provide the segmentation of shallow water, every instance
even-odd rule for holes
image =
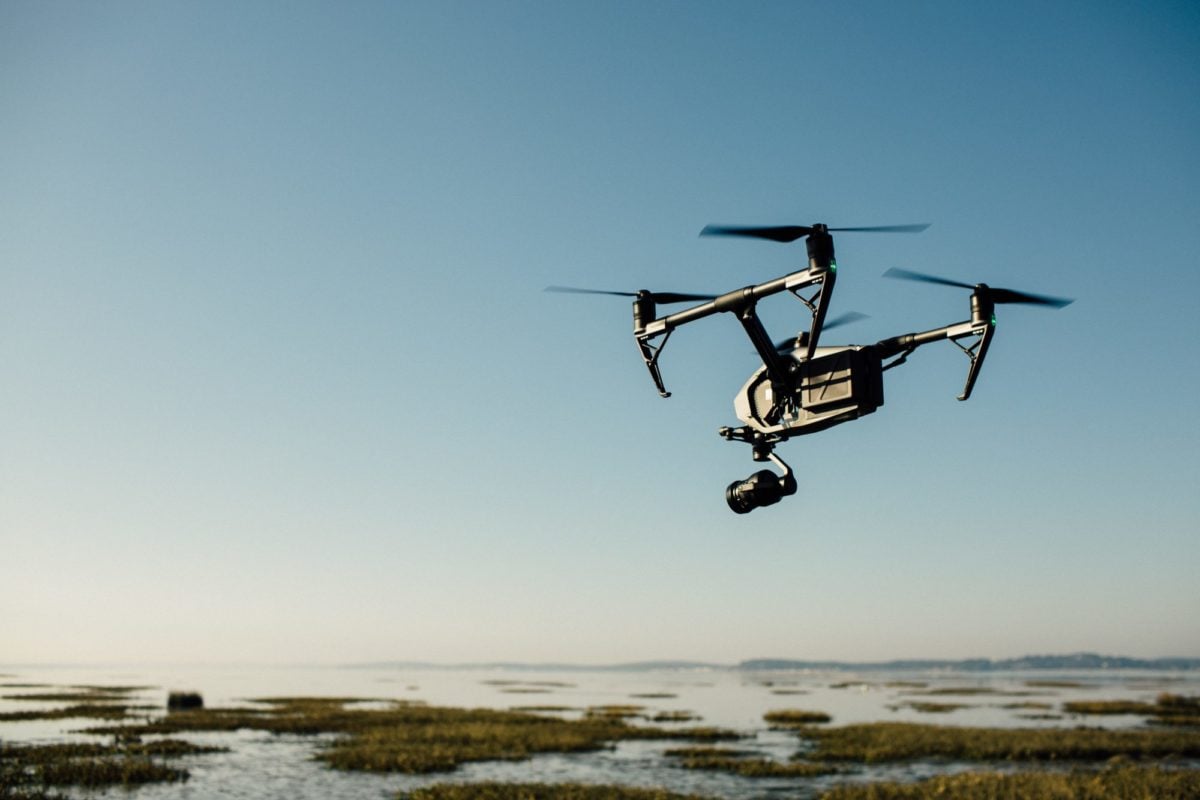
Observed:
[[[1200,673],[1125,671],[990,673],[920,672],[752,672],[728,670],[582,671],[364,668],[160,667],[141,669],[4,668],[0,696],[46,691],[2,684],[35,683],[54,685],[133,685],[149,687],[130,700],[164,709],[168,690],[200,691],[208,707],[239,705],[251,698],[302,695],[417,700],[440,706],[508,708],[538,705],[568,706],[565,717],[579,716],[589,705],[644,705],[644,715],[685,710],[700,718],[686,723],[655,723],[667,728],[702,725],[736,729],[750,736],[736,746],[787,761],[801,746],[795,735],[768,730],[762,714],[775,709],[820,710],[833,716],[832,726],[881,720],[996,727],[1135,727],[1145,724],[1141,716],[1078,716],[1062,714],[1062,703],[1069,700],[1124,699],[1152,702],[1160,692],[1200,695]],[[924,762],[864,768],[854,774],[813,778],[748,778],[676,767],[662,753],[680,742],[628,741],[595,753],[541,755],[524,762],[487,762],[467,765],[452,773],[427,776],[382,775],[333,771],[310,758],[330,737],[277,736],[256,731],[179,735],[192,742],[228,746],[231,752],[186,757],[175,762],[192,774],[187,782],[73,795],[141,800],[191,800],[257,798],[311,799],[392,798],[400,791],[432,783],[488,780],[557,782],[568,781],[654,786],[736,800],[812,796],[835,783],[851,780],[911,779],[963,769],[969,765]],[[28,742],[86,740],[77,729],[99,724],[93,720],[0,721],[0,740]],[[0,699],[0,711],[61,707],[67,704]],[[911,707],[913,701],[962,704],[959,710],[932,713]],[[1029,702],[1049,704],[1049,709],[1008,708],[1004,706]],[[1074,682],[1080,686],[1030,686],[1043,681]]]

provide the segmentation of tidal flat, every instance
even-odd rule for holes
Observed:
[[[307,799],[452,800],[469,797],[522,800],[763,800],[773,798],[1041,797],[1200,797],[1200,674],[976,674],[794,672],[775,674],[729,670],[432,670],[400,667],[123,670],[9,669],[0,704],[0,797],[150,800],[236,795]],[[167,695],[186,687],[203,697],[203,707],[168,711]],[[513,688],[538,688],[548,702],[522,706]],[[780,685],[804,698],[798,708],[776,693]]]

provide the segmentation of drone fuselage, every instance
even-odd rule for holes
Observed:
[[[797,349],[788,356],[787,378],[784,382],[773,381],[765,365],[754,373],[734,398],[735,415],[753,429],[773,439],[783,440],[794,436],[817,432],[873,412],[884,403],[881,354],[875,346],[817,347],[810,359],[804,349]]]

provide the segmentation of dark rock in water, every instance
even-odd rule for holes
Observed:
[[[200,693],[196,692],[189,692],[171,691],[168,696],[167,705],[168,710],[182,710],[204,708],[203,699]]]

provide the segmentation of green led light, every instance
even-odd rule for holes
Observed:
[[[837,268],[837,266],[836,262],[831,261],[830,264],[830,271],[835,272],[836,272]]]
[[[990,321],[992,327],[996,327],[996,318],[995,314],[993,314]]]

